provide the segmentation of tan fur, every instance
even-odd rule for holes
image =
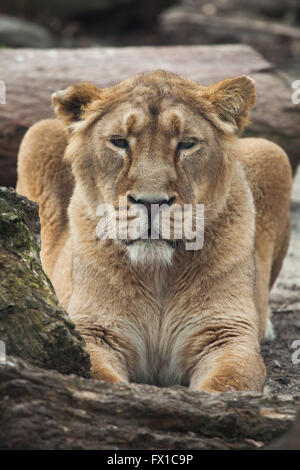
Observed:
[[[265,368],[260,352],[260,342],[266,331],[269,318],[268,292],[278,274],[288,246],[290,229],[289,212],[291,171],[287,155],[277,145],[262,139],[240,139],[238,135],[246,124],[249,110],[255,101],[255,87],[251,78],[240,76],[204,88],[167,72],[158,71],[130,78],[111,88],[101,89],[89,84],[73,86],[52,96],[58,119],[41,121],[33,126],[24,137],[19,153],[17,190],[39,204],[42,232],[42,263],[55,288],[60,300],[84,337],[91,355],[93,375],[97,378],[113,382],[121,380],[169,385],[179,383],[197,390],[213,392],[232,390],[263,390]],[[103,202],[117,206],[119,195],[154,201],[175,198],[180,207],[187,203],[205,204],[205,223],[204,244],[201,250],[188,251],[182,242],[175,248],[164,241],[136,241],[130,245],[118,240],[99,240],[96,234],[98,205]],[[130,150],[116,148],[109,139],[116,134],[129,140]],[[176,151],[178,142],[191,137],[198,139],[196,145],[189,150]]]

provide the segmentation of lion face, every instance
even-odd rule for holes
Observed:
[[[132,261],[136,263],[151,258],[170,264],[174,251],[182,242],[203,236],[203,208],[207,210],[207,223],[216,216],[229,187],[232,161],[232,142],[247,120],[248,109],[254,102],[255,94],[252,80],[245,76],[223,81],[206,89],[172,74],[160,71],[145,74],[125,80],[114,87],[102,90],[90,84],[74,86],[54,95],[53,100],[59,118],[64,120],[71,130],[66,156],[71,163],[76,182],[85,200],[90,217],[98,221],[97,233],[100,239],[105,236],[125,245]]]

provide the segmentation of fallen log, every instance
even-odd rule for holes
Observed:
[[[39,254],[40,236],[38,210],[37,205],[26,198],[20,196],[11,189],[0,188],[0,334],[1,346],[5,345],[5,354],[12,354],[27,359],[30,363],[48,369],[55,369],[67,374],[74,373],[89,378],[90,360],[84,342],[65,312],[59,305],[53,287],[42,269]]]
[[[244,73],[249,75],[256,81],[258,98],[251,116],[252,122],[245,135],[261,136],[279,143],[288,153],[294,168],[300,159],[300,107],[292,103],[293,90],[287,80],[277,73],[273,66],[258,53],[246,45],[230,45],[224,46],[133,47],[123,48],[97,48],[70,50],[58,49],[43,50],[17,49],[0,49],[1,73],[0,79],[6,83],[6,104],[0,105],[0,185],[14,185],[16,180],[16,161],[19,144],[28,127],[40,119],[53,116],[50,97],[54,90],[63,88],[75,82],[91,81],[102,87],[110,86],[130,75],[153,69],[166,69],[206,85],[222,79]]]
[[[46,371],[27,364],[21,360],[8,357],[6,365],[0,366],[0,449],[81,449],[128,449],[177,449],[259,449],[265,446],[289,429],[300,406],[300,395],[265,395],[247,392],[235,392],[212,395],[202,392],[192,392],[181,386],[166,388],[144,385],[109,384],[105,382],[85,379],[74,376],[66,376],[53,371]]]
[[[206,44],[237,43],[249,45],[261,52],[267,59],[276,64],[285,64],[287,59],[297,61],[300,49],[300,32],[298,27],[280,22],[268,21],[263,18],[255,16],[247,15],[243,9],[243,15],[239,9],[227,11],[225,15],[219,12],[212,12],[212,14],[200,13],[197,5],[187,8],[184,6],[176,6],[169,9],[162,13],[160,20],[160,28],[174,44]]]
[[[300,450],[300,413],[297,417],[290,430],[277,440],[271,444],[268,448],[270,450]]]

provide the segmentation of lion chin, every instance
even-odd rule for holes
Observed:
[[[126,244],[127,253],[129,257],[132,267],[143,266],[151,267],[158,266],[164,266],[166,267],[171,266],[174,252],[177,245],[177,243],[166,240],[137,240]]]

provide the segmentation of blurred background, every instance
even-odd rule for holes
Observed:
[[[98,46],[112,46],[117,47],[141,45],[172,45],[238,43],[245,43],[255,48],[281,70],[288,74],[290,79],[300,78],[300,0],[123,0],[0,0],[0,47],[65,48],[78,48]]]

